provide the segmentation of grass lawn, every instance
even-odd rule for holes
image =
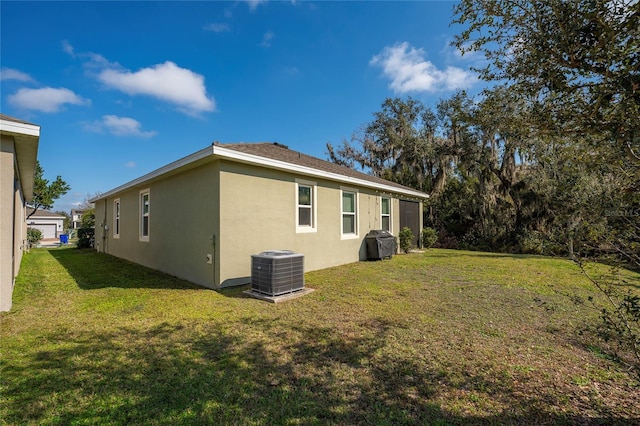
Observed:
[[[306,284],[317,291],[302,298],[275,305],[243,296],[244,287],[214,292],[104,254],[70,248],[32,250],[25,258],[15,287],[13,311],[0,314],[0,425],[51,424],[98,425],[107,424],[180,425],[202,424],[271,425],[356,424],[389,425],[416,424],[640,424],[640,390],[619,365],[578,329],[597,320],[597,313],[576,307],[562,292],[588,296],[589,284],[571,262],[551,258],[440,250],[396,256],[392,260],[351,264],[306,274]],[[640,276],[631,274],[628,285],[640,292]]]

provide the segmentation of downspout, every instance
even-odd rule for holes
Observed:
[[[216,236],[214,233],[212,236],[212,243],[213,247],[212,254],[212,287],[216,287],[215,281],[216,267]]]

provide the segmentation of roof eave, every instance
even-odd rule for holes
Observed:
[[[93,203],[136,186],[138,186],[151,181],[159,177],[189,166],[194,163],[212,155],[212,147],[208,147],[195,153],[171,163],[117,187],[89,200],[89,202]]]
[[[14,138],[15,144],[15,152],[18,175],[24,198],[26,202],[32,201],[33,197],[34,181],[40,133],[40,126],[32,124],[2,119],[0,119],[0,133],[8,135]]]
[[[424,200],[430,198],[428,194],[409,188],[401,188],[391,185],[382,184],[335,173],[323,171],[310,167],[297,165],[287,162],[241,152],[216,145],[212,145],[189,156],[183,158],[97,196],[89,201],[93,203],[131,188],[142,185],[167,174],[190,166],[194,163],[211,156],[217,158],[291,172],[307,176],[311,176],[339,182],[348,185],[371,188],[381,191],[403,195]]]
[[[409,188],[400,188],[392,185],[388,185],[335,173],[320,170],[310,167],[298,165],[283,161],[237,151],[219,146],[213,146],[213,153],[218,157],[234,161],[250,164],[255,164],[274,169],[287,171],[314,177],[327,179],[349,185],[365,187],[375,189],[422,199],[430,198],[428,194]]]
[[[41,219],[60,220],[64,220],[65,218],[64,216],[58,215],[38,215],[37,213],[30,216],[29,217],[30,220],[35,219]]]

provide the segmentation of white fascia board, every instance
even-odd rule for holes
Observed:
[[[270,168],[292,172],[308,176],[312,176],[357,186],[365,187],[418,198],[423,199],[429,198],[428,194],[416,190],[400,188],[391,185],[381,184],[358,178],[351,177],[335,173],[323,171],[309,167],[297,165],[290,163],[236,151],[218,146],[213,146],[213,153],[218,157],[246,163],[259,165]]]
[[[25,135],[36,137],[40,137],[40,126],[30,124],[22,123],[0,119],[0,131],[10,133]]]
[[[208,157],[212,155],[212,147],[208,147],[195,153],[164,166],[149,173],[108,191],[88,201],[92,203],[131,188],[152,180],[163,175],[189,165],[195,162]]]
[[[361,179],[324,171],[309,167],[297,165],[279,160],[275,160],[255,155],[244,153],[214,145],[202,150],[167,165],[131,181],[104,193],[88,201],[92,203],[131,188],[145,183],[166,174],[211,156],[232,161],[262,166],[269,168],[287,171],[307,176],[311,176],[353,185],[360,186],[421,199],[429,198],[428,194],[416,190],[399,188],[394,186],[376,183]]]
[[[58,215],[52,216],[54,215],[46,216],[39,215],[36,213],[30,217],[30,220],[33,219],[47,220],[51,220],[55,221],[64,220],[65,218],[64,216]]]

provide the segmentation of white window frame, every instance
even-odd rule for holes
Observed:
[[[150,190],[147,188],[139,192],[139,241],[148,242],[150,233]],[[145,195],[147,195],[148,199],[147,203],[149,207],[146,215],[144,212],[144,202],[143,200]],[[144,220],[145,216],[147,219],[147,235],[143,235],[144,225]]]
[[[341,187],[340,190],[340,218],[341,240],[358,238],[359,234],[359,220],[358,216],[359,204],[359,194],[358,190],[353,188]],[[354,212],[344,212],[343,197],[345,193],[350,193],[354,195]],[[343,219],[345,214],[352,215],[354,216],[354,233],[345,233],[344,228],[344,223]]]
[[[380,229],[384,230],[383,223],[383,219],[384,217],[388,217],[389,224],[389,228],[387,231],[391,233],[393,233],[392,226],[393,228],[392,219],[392,198],[387,196],[381,196],[380,199],[380,216],[381,224]],[[384,199],[388,200],[388,202],[389,212],[385,214],[383,210],[383,201]]]
[[[121,217],[120,212],[121,214],[121,206],[120,199],[118,198],[113,200],[113,238],[118,239],[120,235]]]
[[[295,192],[295,201],[296,233],[308,233],[317,232],[317,186],[316,182],[296,179]],[[311,188],[311,206],[309,207],[311,211],[311,225],[300,225],[299,209],[302,207],[307,208],[307,206],[301,206],[299,203],[299,190],[300,186]]]

